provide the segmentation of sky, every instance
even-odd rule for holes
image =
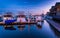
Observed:
[[[20,11],[24,11],[26,13],[39,14],[43,13],[46,14],[49,10],[51,7],[51,6],[55,5],[56,2],[60,2],[60,0],[0,0],[0,14],[3,13],[10,11],[11,12],[15,13],[15,14],[19,12]]]

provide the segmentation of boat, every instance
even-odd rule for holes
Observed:
[[[12,25],[8,25],[16,21],[15,18],[14,20],[12,14],[9,14],[9,11],[8,13],[3,15],[3,22],[2,23],[4,26],[5,28],[9,27],[7,28],[14,27]],[[6,25],[4,25],[4,24],[5,24]]]
[[[26,22],[26,18],[25,15],[17,15],[17,22]]]

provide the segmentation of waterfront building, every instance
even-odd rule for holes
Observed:
[[[60,2],[57,2],[54,7],[53,5],[50,10],[49,15],[52,16],[53,20],[57,20],[60,21]]]
[[[50,10],[50,16],[52,16],[56,15],[56,10],[55,6],[52,6]]]
[[[60,2],[58,2],[55,4],[56,10],[56,16],[60,16]]]
[[[50,10],[50,16],[60,16],[60,2],[57,2],[54,7],[53,5]]]

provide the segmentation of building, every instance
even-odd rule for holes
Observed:
[[[56,15],[56,10],[55,6],[52,6],[50,10],[50,16],[52,16]]]
[[[53,16],[60,16],[60,2],[57,2],[54,7],[53,5],[50,10],[50,14],[48,15]]]
[[[56,5],[51,7],[49,15],[52,16],[53,20],[57,20],[60,21],[60,2],[58,2],[55,4]]]
[[[58,2],[55,4],[56,10],[56,16],[60,16],[60,2]]]

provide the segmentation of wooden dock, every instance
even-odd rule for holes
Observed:
[[[17,22],[6,24],[2,22],[0,22],[0,26],[4,25],[2,26],[7,25],[21,25],[30,24],[28,25],[33,24],[37,24],[37,22]]]

